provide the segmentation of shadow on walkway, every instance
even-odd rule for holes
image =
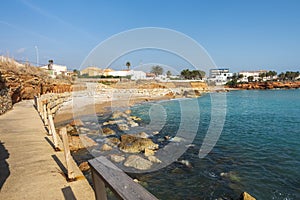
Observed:
[[[7,150],[5,149],[4,145],[5,144],[0,141],[0,191],[2,187],[8,177],[9,177],[10,173],[9,166],[7,162],[6,163],[6,159],[10,158],[9,157],[9,154]]]
[[[62,188],[62,190],[65,200],[76,200],[76,197],[75,197],[73,192],[70,186],[66,186],[68,187]]]

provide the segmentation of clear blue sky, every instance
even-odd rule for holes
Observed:
[[[123,0],[91,1],[75,0],[69,1],[47,0],[43,1],[23,0],[9,0],[1,2],[0,23],[0,54],[7,54],[21,60],[36,61],[36,46],[38,47],[40,63],[47,63],[50,58],[57,63],[66,65],[70,68],[78,68],[91,50],[102,41],[115,34],[130,29],[142,27],[162,27],[176,30],[185,34],[194,39],[205,48],[219,67],[228,67],[235,72],[242,70],[261,69],[273,69],[279,72],[287,70],[300,70],[300,1],[296,0],[245,1],[217,0],[174,1],[168,0]],[[131,58],[133,65],[140,62],[139,58]]]

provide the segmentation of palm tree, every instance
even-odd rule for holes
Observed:
[[[127,69],[129,70],[131,65],[131,63],[130,62],[126,62]]]
[[[172,74],[171,71],[167,71],[166,74],[169,79]]]

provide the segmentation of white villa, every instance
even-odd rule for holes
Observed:
[[[221,68],[219,69],[211,69],[210,72],[210,78],[209,76],[208,81],[214,82],[217,85],[225,85],[233,75],[233,73],[230,73],[228,68]]]
[[[50,65],[46,65],[41,67],[40,68],[49,70],[50,74],[51,77],[54,78],[58,75],[67,75],[67,66],[55,64],[48,64]]]
[[[248,77],[252,76],[253,77],[253,81],[259,81],[260,77],[258,76],[262,73],[266,73],[268,71],[266,70],[259,70],[255,71],[243,71],[239,72],[239,75],[243,75],[243,78],[239,80],[242,82],[248,82]]]

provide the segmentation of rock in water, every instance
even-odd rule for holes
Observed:
[[[151,139],[147,138],[141,138],[131,135],[122,135],[121,138],[121,142],[119,145],[120,150],[124,151],[122,152],[133,153],[138,153],[144,151],[147,149],[153,150],[158,149],[158,144],[155,144]]]
[[[136,169],[142,170],[146,170],[150,169],[152,165],[151,161],[145,159],[137,155],[132,155],[128,157],[124,164],[124,166],[128,167],[132,167]]]
[[[107,127],[104,127],[102,130],[103,134],[106,135],[114,135],[115,133],[115,131]]]
[[[79,119],[75,119],[69,124],[72,126],[83,126],[84,125],[82,121]]]
[[[127,118],[128,116],[124,113],[120,111],[115,111],[112,115],[112,117],[110,118],[114,119],[123,118]]]
[[[182,160],[178,161],[178,162],[184,165],[189,168],[192,168],[192,163],[191,165],[190,161],[186,160]]]
[[[127,124],[118,124],[119,131],[120,130],[122,131],[129,130],[129,128]]]
[[[136,136],[142,138],[149,138],[149,135],[148,134],[144,132],[141,132],[135,135]]]
[[[132,111],[129,109],[123,112],[126,113],[124,114],[130,115]]]
[[[110,137],[105,139],[105,143],[111,146],[112,146],[116,147],[119,143],[120,145],[120,140],[118,138],[114,137]]]
[[[243,192],[240,196],[239,200],[256,200],[256,199],[246,192]]]
[[[147,148],[146,147],[144,154],[146,157],[148,156],[152,156],[156,153],[154,151]]]
[[[110,159],[115,162],[121,162],[126,159],[124,158],[126,157],[119,155],[115,154],[111,154],[113,155],[110,155]]]
[[[148,156],[148,160],[152,162],[153,163],[161,163],[161,159],[160,161],[157,157],[153,156]]]
[[[102,151],[108,151],[112,150],[112,147],[106,144],[104,144],[101,148]]]
[[[129,123],[127,124],[131,126],[129,127],[138,127],[139,125],[139,124],[131,120],[130,120],[126,123]]]

